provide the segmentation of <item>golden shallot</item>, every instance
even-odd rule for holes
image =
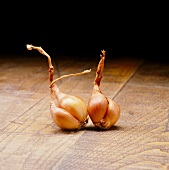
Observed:
[[[88,108],[87,108],[89,116],[91,120],[95,126],[101,129],[108,129],[114,125],[118,120],[120,116],[120,108],[118,104],[112,99],[108,98],[105,96],[103,94],[100,89],[100,83],[103,76],[104,63],[106,55],[106,51],[102,50],[100,56],[101,58],[97,68],[96,75],[95,77],[93,91],[91,96],[89,99],[88,104]]]
[[[56,86],[56,81],[61,80],[59,79],[65,78],[71,76],[76,76],[88,73],[92,70],[86,70],[82,72],[73,74],[64,75],[54,80],[53,81],[54,72],[54,68],[52,64],[50,56],[40,47],[38,47],[31,45],[27,45],[27,49],[30,50],[35,49],[39,51],[42,54],[48,57],[49,69],[50,90],[50,112],[53,120],[56,125],[62,129],[67,130],[71,130],[83,128],[87,124],[88,120],[87,106],[83,99],[79,97],[71,95],[66,94],[60,91],[57,85]]]
[[[84,128],[88,121],[88,119],[87,106],[83,99],[77,96],[69,95],[61,92],[55,83],[57,81],[63,78],[70,76],[75,76],[87,73],[88,73],[92,70],[86,70],[80,73],[65,75],[53,81],[50,86],[51,90],[50,113],[51,112],[52,117],[57,126],[58,126],[63,129],[67,130],[78,129]],[[57,103],[56,105],[53,99],[55,98]]]

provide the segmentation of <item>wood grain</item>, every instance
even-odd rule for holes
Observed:
[[[135,75],[128,82],[122,90],[118,94],[115,99],[121,105],[121,117],[117,124],[111,130],[105,131],[96,131],[93,129],[86,130],[82,137],[73,145],[67,154],[57,166],[58,169],[77,169],[82,166],[84,170],[91,169],[102,169],[106,170],[113,169],[119,169],[123,170],[130,169],[169,169],[169,123],[169,88],[163,88],[163,82],[160,82],[161,86],[158,84],[159,80],[159,76],[155,78],[155,74],[150,74],[155,71],[156,75],[161,75],[166,81],[168,78],[168,67],[163,68],[163,65],[158,64],[158,72],[154,66],[158,63],[145,63]],[[151,73],[148,72],[140,79],[138,77],[149,65]],[[145,83],[144,79],[151,79],[151,84],[147,80]],[[151,86],[153,78],[155,86]],[[157,82],[158,86],[156,86]]]
[[[103,131],[95,129],[90,120],[86,129],[77,131],[63,131],[54,124],[49,113],[49,94],[48,67],[46,58],[36,55],[31,56],[13,56],[5,58],[0,58],[0,108],[1,106],[0,115],[1,119],[0,126],[0,169],[4,170],[9,169],[23,170],[26,169],[64,169],[77,170],[75,169],[90,170],[131,169],[165,169],[169,168],[169,120],[169,109],[168,105],[169,101],[169,64],[165,63],[144,61],[144,59],[139,58],[121,57],[106,60],[103,78],[101,84],[101,89],[104,94],[109,97],[114,98],[121,108],[121,116],[116,125],[109,130]],[[73,95],[77,95],[83,98],[87,102],[90,95],[91,95],[96,68],[98,63],[98,59],[59,57],[52,57],[55,70],[55,78],[67,74],[79,72],[91,68],[92,72],[85,75],[63,79],[57,83],[61,91]]]

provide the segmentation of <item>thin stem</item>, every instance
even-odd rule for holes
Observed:
[[[53,92],[51,88],[50,90],[50,98],[52,102],[53,100]]]
[[[51,57],[40,47],[35,46],[27,44],[26,46],[28,50],[36,49],[37,50],[43,55],[44,55],[48,58],[49,70],[49,76],[50,84],[53,80],[54,72],[54,68],[52,64]]]
[[[72,76],[76,76],[84,74],[91,72],[91,68],[90,70],[86,70],[82,72],[73,74],[64,75],[52,81],[51,85],[50,83],[50,89],[54,83],[59,80],[63,78],[69,77]]]
[[[38,50],[41,54],[46,56],[47,57],[48,57],[49,68],[53,67],[51,60],[51,57],[40,47],[35,46],[31,45],[27,45],[27,49],[30,50],[34,49]]]
[[[97,68],[96,75],[94,82],[95,85],[96,83],[99,87],[103,74],[104,64],[104,62],[106,55],[106,51],[105,50],[101,50],[102,54],[100,54],[101,59],[99,63]]]

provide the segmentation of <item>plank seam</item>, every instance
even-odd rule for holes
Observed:
[[[134,76],[142,67],[145,62],[145,60],[143,60],[143,61],[137,68],[133,73],[134,74],[130,74],[132,75],[126,80],[122,86],[117,92],[112,99],[114,99],[122,90],[127,84]]]

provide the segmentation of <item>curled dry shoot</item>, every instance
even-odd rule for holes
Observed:
[[[93,91],[91,97],[89,98],[88,105],[88,113],[90,118],[95,126],[101,129],[108,129],[114,125],[118,120],[120,116],[120,108],[118,104],[112,99],[108,98],[105,96],[103,94],[100,89],[100,83],[102,79],[103,75],[104,63],[106,55],[106,51],[102,50],[100,56],[101,58],[97,68],[96,75],[95,77]]]
[[[64,75],[54,80],[53,81],[54,72],[54,68],[52,64],[50,56],[40,47],[38,47],[31,45],[27,45],[27,49],[30,50],[36,49],[37,50],[42,54],[48,57],[49,71],[50,91],[50,110],[51,116],[56,125],[62,129],[67,130],[72,130],[84,128],[85,126],[88,122],[88,117],[87,106],[83,99],[79,97],[65,94],[59,90],[58,86],[56,84],[57,81],[63,78],[65,78],[71,76],[76,76],[88,73],[92,70],[86,70],[82,72],[73,74]]]

